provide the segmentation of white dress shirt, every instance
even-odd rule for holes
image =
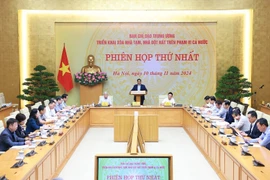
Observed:
[[[249,140],[250,143],[258,143],[260,138],[261,141],[262,140],[260,143],[261,146],[265,146],[269,144],[270,142],[270,128],[269,125],[265,132],[262,132],[261,136],[258,138]]]
[[[258,120],[259,119],[255,119],[257,120],[252,123],[252,127],[250,133],[253,131],[254,127],[256,124]]]
[[[65,101],[63,99],[62,104],[63,109],[64,108],[68,106],[67,105]]]
[[[213,114],[211,115],[215,116],[219,116],[221,118],[225,119],[227,110],[225,108],[221,107],[220,109],[216,108],[218,111],[216,112],[217,111],[211,113]]]
[[[101,103],[106,102],[109,104],[107,105],[112,105],[112,101],[111,101],[110,97],[107,97],[105,100],[104,96],[101,96],[98,104],[103,104]]]
[[[46,111],[45,115],[46,119],[48,118],[49,119],[56,116],[56,114],[55,109],[50,109],[49,106],[46,106]]]
[[[206,105],[207,108],[211,108],[215,105],[210,103],[209,103],[207,104]]]
[[[163,106],[166,102],[170,102],[172,105],[176,103],[175,102],[174,98],[171,98],[170,100],[167,98],[165,98],[162,102]]]

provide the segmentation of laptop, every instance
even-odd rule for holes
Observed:
[[[239,136],[240,133],[237,132],[235,128],[231,127],[229,128],[232,129],[233,132],[231,133],[234,134],[235,136]]]
[[[238,136],[247,144],[249,145],[247,146],[252,146],[254,145],[250,143],[240,134],[242,133],[237,133]],[[237,131],[234,129],[233,127],[234,131]]]

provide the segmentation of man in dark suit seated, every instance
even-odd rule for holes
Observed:
[[[262,118],[258,119],[258,121],[257,126],[260,131],[261,132],[262,132],[261,136],[255,139],[245,139],[250,143],[258,143],[262,146],[267,147],[270,143],[270,126],[268,126],[268,122],[265,118]]]
[[[250,128],[249,130],[244,132],[240,132],[242,136],[246,136],[251,138],[254,139],[259,137],[262,133],[263,132],[260,132],[257,126],[258,121],[257,119],[257,115],[256,111],[249,111],[247,116],[249,120],[250,124]]]
[[[141,84],[141,79],[137,79],[137,84],[135,84],[131,90],[132,91],[146,91],[146,95],[147,93],[147,89],[144,84]],[[141,96],[141,100],[140,104],[143,105],[145,98],[145,96],[143,95]],[[136,97],[134,95],[134,101],[136,101]]]
[[[226,114],[225,121],[229,123],[230,125],[233,121],[234,123],[234,118],[232,117],[233,109],[230,105],[230,101],[229,100],[225,100],[224,102],[224,106],[223,106],[225,110],[226,108],[227,113]]]
[[[15,132],[17,130],[18,126],[18,121],[16,119],[12,118],[11,118],[7,120],[7,126],[1,134],[0,137],[0,151],[6,151],[13,146],[28,145],[32,144],[31,143],[30,141],[25,141],[25,139],[23,138],[18,137]]]

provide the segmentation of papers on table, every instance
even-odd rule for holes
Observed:
[[[20,146],[12,146],[11,149],[24,149],[29,147],[29,145],[24,145]]]
[[[12,105],[11,101],[10,103],[4,103],[0,106],[3,107],[8,107]]]
[[[37,140],[33,140],[33,142],[37,142],[36,143],[44,141],[43,139],[35,139]]]
[[[221,120],[223,119],[218,116],[210,116],[208,117],[212,120]]]
[[[31,145],[27,148],[34,149],[38,146],[35,144],[34,146],[33,144]]]
[[[54,129],[55,130],[59,130],[61,128],[59,126],[55,126]]]
[[[216,121],[216,126],[227,126],[229,123],[225,121]]]
[[[262,146],[258,143],[253,143],[253,147],[260,147]],[[252,143],[251,142],[251,144],[252,144]]]
[[[16,158],[16,160],[23,160],[25,156],[24,155],[23,153],[22,155],[18,155]]]

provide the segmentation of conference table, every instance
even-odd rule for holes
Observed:
[[[66,123],[65,126],[70,128],[63,128],[62,130],[63,134],[61,136],[55,135],[53,139],[55,143],[51,145],[47,144],[43,146],[37,146],[34,150],[38,153],[31,157],[27,157],[23,160],[26,164],[18,168],[11,168],[17,161],[15,160],[20,150],[18,149],[11,149],[6,152],[0,156],[0,176],[6,175],[6,178],[10,180],[49,180],[58,175],[80,142],[84,135],[88,129],[89,125],[89,110],[78,113],[76,117],[74,115],[73,119]],[[31,151],[33,149],[25,149],[25,154]],[[50,138],[45,139],[48,143],[50,140]],[[74,120],[76,122],[71,122]]]
[[[265,105],[260,104],[260,111],[266,114],[270,115],[270,108]]]
[[[55,135],[54,138],[55,144],[38,147],[34,150],[38,153],[31,157],[25,157],[24,162],[28,163],[19,168],[10,168],[16,161],[15,159],[18,153],[19,149],[10,149],[0,157],[0,176],[5,175],[9,179],[14,180],[18,179],[29,180],[40,180],[51,179],[59,174],[89,128],[94,127],[114,127],[114,116],[131,115],[137,110],[139,116],[148,114],[157,115],[158,123],[158,127],[183,127],[193,141],[212,167],[217,173],[220,179],[241,180],[269,179],[270,175],[270,151],[263,147],[249,147],[251,153],[254,157],[265,165],[265,167],[256,167],[252,165],[252,156],[241,156],[241,146],[236,146],[224,145],[220,142],[225,139],[218,135],[212,135],[213,131],[218,132],[217,129],[210,128],[210,124],[204,121],[200,116],[194,117],[191,109],[180,107],[163,107],[155,106],[137,107],[118,106],[114,107],[94,107],[86,108],[84,112],[79,113],[78,119],[74,122],[70,121],[67,124],[69,128],[63,128],[63,136]],[[226,133],[231,133],[230,130],[226,130]],[[26,148],[25,152],[31,151]],[[177,166],[173,168],[177,171]]]
[[[196,115],[191,111],[185,110],[184,117],[184,128],[198,148],[208,161],[212,167],[217,173],[221,179],[237,180],[241,180],[270,179],[270,151],[263,147],[249,147],[249,153],[253,155],[256,159],[265,165],[265,167],[257,167],[253,166],[253,158],[250,156],[244,156],[240,154],[242,149],[240,145],[234,146],[229,145],[229,138],[225,138],[226,146],[221,142],[224,141],[224,137],[219,135],[219,131],[215,128],[211,128],[211,124],[207,122],[200,116]],[[225,133],[229,134],[233,131],[230,129],[226,129]],[[238,136],[236,141],[240,142],[242,141]]]

